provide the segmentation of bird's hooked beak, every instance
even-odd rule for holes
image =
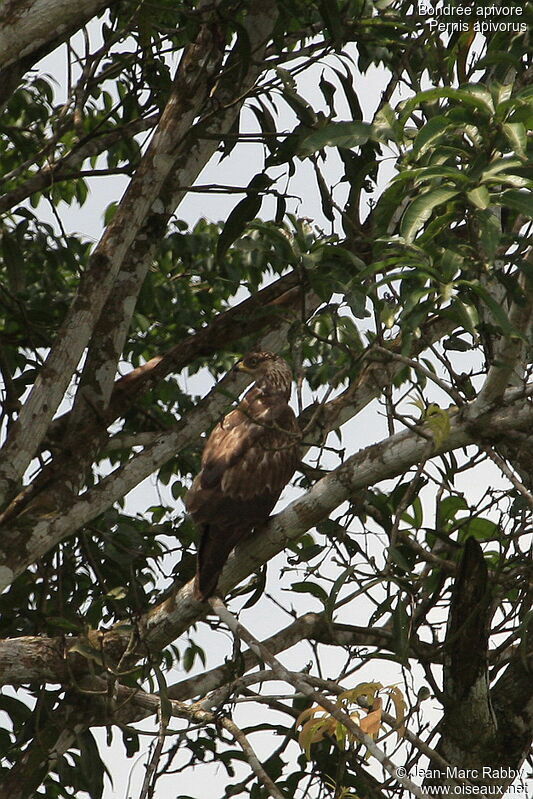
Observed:
[[[246,367],[242,361],[238,361],[234,366],[232,370],[235,373],[241,372],[248,373],[252,373],[252,370]]]

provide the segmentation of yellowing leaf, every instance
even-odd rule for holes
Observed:
[[[379,695],[380,691],[386,691],[394,704],[397,723],[395,730],[399,738],[404,735],[405,727],[403,723],[406,713],[406,705],[402,692],[398,687],[391,685],[384,687],[380,682],[365,682],[341,693],[337,698],[336,705],[349,715],[350,719],[366,734],[374,738],[378,735],[382,724],[382,699]],[[299,744],[305,752],[307,760],[311,759],[310,752],[312,744],[321,741],[327,736],[335,739],[340,750],[345,750],[347,742],[354,742],[355,737],[344,724],[338,721],[319,706],[314,706],[303,711],[299,716],[296,722],[296,726],[303,725],[299,737]],[[366,715],[361,720],[359,712],[350,712],[350,706],[355,704],[364,705]],[[372,753],[368,752],[367,757]]]
[[[395,714],[397,725],[396,731],[398,738],[402,738],[405,733],[405,726],[403,723],[406,714],[407,706],[402,693],[398,687],[394,686],[389,689],[389,695],[393,702],[395,710]]]
[[[449,436],[450,430],[450,421],[448,413],[433,402],[428,407],[425,414],[425,420],[431,430],[436,447],[440,448]]]
[[[375,709],[368,713],[367,716],[360,721],[359,725],[362,731],[374,738],[376,737],[379,732],[381,726],[382,712],[382,699],[376,698],[374,705]]]
[[[333,732],[333,728],[335,721],[332,717],[317,719],[311,719],[305,724],[300,733],[298,740],[301,747],[305,752],[307,760],[311,760],[310,749],[312,744],[318,742],[324,738],[326,734]]]
[[[313,706],[304,710],[298,717],[295,723],[297,727],[301,725],[306,721],[317,713],[319,712],[326,713],[323,709],[317,706]]]
[[[374,682],[372,683],[362,683],[349,690],[344,692],[339,695],[339,699],[344,699],[350,702],[356,703],[359,696],[366,696],[369,698],[369,702],[374,700],[375,695],[383,688],[381,683]]]

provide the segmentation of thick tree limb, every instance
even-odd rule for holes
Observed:
[[[114,218],[107,228],[90,259],[81,280],[79,289],[53,347],[2,449],[3,466],[0,470],[0,501],[4,501],[17,485],[42,441],[88,342],[125,257],[150,212],[158,212],[154,204],[164,182],[172,172],[176,164],[175,145],[189,128],[202,108],[212,76],[217,72],[224,54],[224,37],[214,24],[203,24],[200,29],[196,42],[185,50],[177,74],[171,95],[153,138],[121,202]]]
[[[478,396],[478,402],[479,412],[483,412],[497,403],[503,394],[508,385],[519,383],[523,378],[524,365],[521,361],[528,345],[528,333],[531,329],[533,309],[533,284],[529,283],[524,279],[522,282],[524,287],[525,297],[522,303],[514,302],[509,315],[509,322],[517,332],[516,334],[508,334],[503,337],[495,353],[494,362],[490,367],[485,381]],[[533,258],[531,254],[530,259],[533,263]]]
[[[79,0],[75,4],[68,0],[5,0],[0,11],[0,85],[2,81],[2,70],[32,55],[39,54],[52,43],[54,47],[81,27],[90,19],[106,8],[115,4],[118,0]]]
[[[140,452],[141,460],[136,456],[103,480],[93,489],[84,493],[74,502],[66,496],[59,505],[50,502],[46,493],[42,492],[27,509],[17,517],[16,523],[3,527],[3,544],[7,559],[2,562],[1,547],[0,543],[0,585],[3,579],[7,580],[6,585],[14,578],[7,563],[15,553],[15,541],[23,547],[27,556],[35,544],[42,554],[61,540],[101,513],[115,501],[112,494],[116,489],[121,497],[169,459],[181,448],[195,442],[206,428],[215,423],[226,410],[228,403],[227,394],[236,397],[251,380],[244,374],[231,372],[171,431],[160,434],[152,446]],[[280,325],[274,332],[270,333],[260,341],[264,349],[276,351],[286,342],[286,325]],[[35,555],[27,563],[33,562],[42,555]]]
[[[72,410],[67,416],[67,430],[62,430],[59,450],[55,448],[52,462],[45,467],[30,490],[30,494],[46,486],[48,506],[53,507],[54,494],[75,495],[83,485],[87,471],[107,437],[106,427],[132,404],[135,397],[132,376],[127,395],[121,392],[112,411],[108,407],[118,363],[139,292],[152,259],[156,244],[163,235],[169,218],[184,195],[183,189],[176,190],[175,185],[194,181],[201,169],[216,149],[217,141],[201,142],[197,159],[191,159],[190,154],[198,125],[191,130],[176,123],[174,104],[180,109],[187,105],[187,96],[180,95],[190,79],[191,60],[184,57],[180,65],[174,88],[154,139],[158,137],[160,128],[169,128],[168,115],[175,121],[175,142],[171,150],[174,167],[158,191],[158,195],[124,258],[123,264],[92,335]],[[218,82],[215,101],[221,104],[209,123],[221,134],[232,126],[246,96],[260,70],[255,59],[243,76],[241,67],[242,55],[236,45]],[[277,15],[275,3],[270,1],[252,5],[246,18],[246,25],[253,55],[260,59],[270,36]],[[154,371],[154,380],[167,374],[176,358],[175,352]],[[144,367],[135,376],[146,380],[151,367]],[[233,323],[239,314],[230,314]],[[56,507],[60,506],[60,497],[56,497]],[[216,69],[212,65],[206,76]],[[121,207],[129,196],[127,191]],[[198,92],[201,97],[206,85]],[[195,110],[199,98],[195,98]]]
[[[253,59],[243,73],[243,54],[238,42],[223,66],[221,52],[216,64],[211,65],[209,72],[212,82],[217,81],[211,100],[217,111],[208,113],[199,107],[195,98],[195,112],[203,110],[202,119],[195,125],[187,127],[180,126],[174,139],[172,151],[173,166],[158,191],[157,200],[151,208],[131,245],[90,341],[87,356],[69,420],[68,436],[74,448],[80,437],[85,439],[83,427],[96,414],[104,414],[107,408],[124,343],[139,292],[152,259],[157,242],[163,237],[169,220],[187,192],[175,186],[192,185],[217,148],[222,135],[230,130],[239,114],[245,98],[257,79],[265,47],[269,41],[277,16],[277,8],[273,0],[260,3],[256,1],[248,10],[245,25]],[[178,92],[183,92],[188,79],[187,72],[190,68],[185,58],[181,81],[176,79],[176,92],[172,94],[167,105],[167,109],[177,102],[181,108],[185,100]],[[218,138],[198,145],[198,137],[207,125],[212,127]],[[200,95],[205,101],[208,85],[199,86]],[[195,142],[199,157],[191,159],[191,149]],[[221,42],[213,40],[209,46],[219,48]],[[216,35],[223,41],[224,33],[221,29]],[[175,124],[178,120],[173,112],[172,116]]]
[[[473,538],[469,538],[465,544],[459,570],[452,591],[452,599],[444,649],[444,684],[443,689],[444,715],[441,725],[441,737],[436,749],[454,769],[465,769],[471,781],[485,792],[491,787],[500,789],[500,796],[513,779],[498,774],[498,767],[512,767],[516,770],[520,764],[524,741],[523,730],[520,738],[521,744],[514,746],[512,757],[507,746],[513,722],[513,715],[508,719],[500,716],[501,730],[493,709],[488,676],[488,652],[489,626],[492,613],[492,600],[486,563],[480,544]],[[440,779],[433,775],[428,784],[446,786],[451,792],[457,783],[449,769],[441,771]],[[527,696],[533,693],[531,684],[521,699],[527,706]],[[531,725],[527,732],[531,742]],[[517,669],[515,664],[509,671]]]
[[[259,658],[268,664],[280,679],[295,687],[297,691],[301,692],[322,707],[332,716],[345,726],[354,739],[365,746],[368,751],[373,755],[388,773],[413,795],[422,799],[430,799],[423,791],[407,777],[399,776],[394,764],[382,750],[378,747],[370,736],[363,732],[348,714],[323,694],[313,689],[307,682],[290,672],[245,628],[236,619],[228,610],[220,598],[214,596],[208,600],[212,609],[237,637],[246,642]]]
[[[90,667],[90,661],[78,653],[91,646],[85,639],[71,638],[49,638],[37,636],[25,636],[17,638],[0,640],[0,684],[17,686],[48,683],[68,684],[73,678],[80,679]],[[323,613],[307,613],[263,642],[273,654],[285,651],[302,640],[309,640],[329,645],[374,647],[393,652],[393,634],[385,628],[369,628],[332,622],[326,623]],[[168,687],[168,694],[170,698],[182,701],[206,694],[220,687],[235,677],[234,663],[227,662],[202,674],[188,678]],[[434,646],[412,638],[413,656],[421,656],[428,662],[438,662],[440,657]],[[242,669],[244,673],[253,667],[258,660],[250,649],[242,655]]]
[[[402,474],[422,459],[476,443],[477,439],[469,419],[463,420],[460,414],[450,414],[450,433],[439,448],[434,448],[427,439],[412,431],[404,431],[367,448],[349,458],[339,467],[320,480],[302,497],[291,503],[284,511],[272,518],[265,530],[251,540],[239,546],[229,558],[219,582],[220,592],[225,593],[286,547],[289,542],[297,539],[306,531],[325,518],[339,505],[358,491],[376,483]],[[146,641],[157,648],[163,647],[183,632],[202,610],[202,605],[192,600],[192,582],[148,613],[144,620]],[[529,399],[521,399],[480,417],[476,427],[504,436],[506,429],[526,429],[533,421],[533,406]],[[519,393],[511,389],[506,395],[509,401]]]
[[[222,575],[221,590],[226,591],[308,529],[322,519],[357,490],[402,473],[424,458],[474,443],[481,434],[487,439],[515,430],[527,430],[533,419],[533,408],[529,399],[521,397],[522,391],[508,390],[504,407],[477,417],[475,403],[465,407],[464,415],[450,412],[450,434],[438,449],[433,449],[427,438],[411,431],[399,433],[358,453],[317,483],[304,497],[294,502],[268,525],[270,535],[254,540],[255,557],[246,546],[239,548],[239,566],[227,583]],[[227,400],[214,390],[199,404],[178,431],[161,435],[154,445],[132,459],[103,480],[60,515],[25,523],[24,516],[19,518],[18,525],[4,529],[0,551],[0,584],[7,585],[28,566],[67,536],[98,515],[116,499],[124,495],[168,459],[180,447],[191,442],[206,425],[206,413],[213,422],[219,417]],[[156,646],[163,646],[178,636],[174,625],[183,621],[188,625],[199,609],[198,603],[191,603],[186,589],[174,599],[163,603],[165,611],[161,620],[157,620],[157,610],[147,620],[149,629],[160,629],[163,640]],[[242,382],[231,373],[218,385],[237,393],[244,387]],[[235,556],[227,563],[235,565]],[[179,597],[186,598],[186,608]]]
[[[301,277],[294,271],[275,281],[237,305],[230,308],[219,315],[208,325],[182,340],[162,355],[158,355],[115,381],[104,421],[107,426],[123,415],[133,404],[138,395],[147,391],[171,373],[180,371],[197,358],[208,356],[252,333],[260,333],[275,320],[283,325],[283,318],[287,313],[299,307],[304,299],[303,288],[299,286]],[[61,439],[69,420],[69,411],[52,422],[46,443],[53,444]],[[90,436],[95,424],[94,418],[83,431],[84,437]],[[316,307],[314,299],[311,307]]]
[[[497,740],[503,763],[516,770],[527,758],[531,750],[533,723],[533,681],[531,677],[533,670],[533,618],[530,613],[529,622],[524,621],[521,644],[516,650],[508,666],[492,690],[492,705],[497,721]]]

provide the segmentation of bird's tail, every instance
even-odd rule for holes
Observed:
[[[220,528],[213,525],[204,525],[198,551],[196,576],[194,586],[194,595],[197,600],[204,601],[213,594],[216,590],[220,574],[234,546],[246,535],[246,531]]]

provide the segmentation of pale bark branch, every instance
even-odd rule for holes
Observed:
[[[253,545],[239,547],[238,564],[234,554],[229,560],[220,582],[221,590],[226,591],[284,548],[290,540],[296,539],[355,492],[388,478],[397,476],[425,458],[475,443],[482,430],[484,440],[514,430],[527,430],[533,420],[533,406],[522,390],[511,389],[505,395],[506,404],[480,417],[475,413],[475,403],[465,408],[464,414],[450,413],[450,434],[438,448],[432,447],[425,436],[409,430],[397,434],[356,454],[313,486],[309,492],[272,520],[267,528],[270,534],[254,539]],[[39,519],[29,534],[22,520],[21,527],[7,527],[3,533],[0,566],[0,583],[7,585],[31,563],[78,528],[97,516],[116,499],[124,495],[161,465],[181,447],[193,441],[206,426],[206,414],[211,422],[217,419],[228,401],[217,390],[220,386],[238,393],[243,387],[243,380],[230,373],[198,406],[187,418],[181,429],[169,434],[163,434],[153,446],[136,456],[88,491],[63,514],[57,517]],[[176,597],[162,604],[171,612],[158,619],[157,607],[147,618],[148,634],[167,643],[177,636],[175,625],[189,624],[202,606],[191,600],[189,585]]]
[[[157,199],[131,245],[90,341],[87,356],[69,420],[69,433],[71,438],[77,438],[88,418],[92,417],[95,408],[102,413],[107,407],[115,378],[116,370],[135,306],[137,296],[151,263],[157,242],[163,237],[168,221],[187,192],[175,186],[192,185],[202,169],[216,151],[221,135],[230,130],[250,89],[254,84],[260,71],[255,59],[261,60],[277,17],[277,9],[272,0],[250,5],[244,25],[254,60],[242,75],[242,52],[237,42],[223,67],[222,60],[223,50],[218,57],[218,69],[213,64],[205,73],[205,78],[214,77],[219,72],[212,102],[217,111],[208,115],[208,121],[202,119],[195,125],[183,126],[181,117],[172,110],[170,115],[176,128],[172,152],[173,165],[157,194]],[[215,130],[219,139],[199,144],[198,137],[207,125]],[[183,80],[176,78],[176,89],[182,92],[189,78],[190,64],[184,57]],[[199,110],[198,99],[205,98],[208,86],[206,79],[197,87],[199,96],[194,102],[195,113]],[[183,109],[183,98],[176,92],[169,99],[167,110],[177,103],[180,114]],[[196,142],[197,159],[190,158],[192,144]]]
[[[219,582],[219,590],[224,594],[312,527],[325,518],[339,505],[358,491],[376,483],[402,474],[423,458],[434,457],[445,452],[476,443],[477,437],[469,419],[463,420],[460,414],[450,414],[450,432],[446,440],[430,453],[428,440],[411,431],[405,431],[366,448],[347,459],[343,464],[316,483],[305,495],[296,500],[271,520],[263,531],[238,547],[230,556]],[[192,581],[172,597],[149,612],[144,620],[146,640],[153,646],[160,647],[173,640],[197,618],[205,612],[205,606],[192,600]],[[533,423],[533,406],[528,399],[512,400],[521,393],[511,389],[505,394],[509,405],[486,414],[477,424],[486,432],[491,429],[495,435],[505,434],[506,430],[525,429]]]
[[[185,136],[202,107],[209,88],[209,82],[220,66],[224,53],[224,36],[216,36],[212,25],[203,24],[200,29],[196,41],[184,51],[171,94],[153,137],[130,184],[122,198],[113,221],[108,225],[83,274],[78,291],[52,349],[45,362],[2,450],[3,466],[0,470],[0,501],[4,501],[17,485],[46,434],[48,426],[64,395],[128,251],[149,214],[158,212],[156,201],[162,186],[176,165],[176,143]]]
[[[0,71],[33,54],[37,54],[46,46],[63,40],[104,9],[115,4],[118,0],[78,0],[74,3],[70,0],[15,0],[5,0],[0,11]]]
[[[52,163],[42,165],[36,173],[30,177],[22,184],[0,196],[0,213],[4,213],[14,206],[33,194],[42,191],[64,179],[72,179],[76,170],[80,169],[85,160],[108,150],[114,144],[130,136],[132,137],[141,132],[154,128],[159,118],[159,114],[154,114],[145,119],[134,120],[126,125],[105,133],[90,135],[87,140],[82,140],[69,152]]]
[[[525,279],[521,282],[524,289],[525,297],[522,303],[514,302],[509,313],[509,322],[516,332],[504,335],[495,353],[494,362],[490,367],[487,376],[478,396],[478,408],[481,413],[493,406],[499,401],[508,385],[515,384],[523,379],[523,369],[522,358],[528,344],[527,339],[528,332],[531,328],[533,309],[533,284],[529,283]],[[529,260],[533,264],[533,257],[530,253]]]
[[[178,451],[198,440],[203,431],[218,420],[228,406],[227,393],[236,398],[251,380],[243,374],[230,373],[219,382],[173,430],[161,433],[153,445],[132,458],[75,501],[64,502],[62,507],[50,507],[46,492],[39,493],[34,502],[10,524],[3,526],[0,547],[0,585],[7,585],[25,568],[66,537],[97,516],[160,467]],[[261,343],[265,349],[276,351],[286,342],[287,323],[263,338]]]
[[[300,278],[297,273],[291,272],[240,303],[217,316],[210,324],[187,337],[166,352],[153,358],[115,381],[109,405],[105,412],[105,425],[109,425],[123,414],[132,404],[141,391],[147,391],[171,373],[179,372],[196,358],[213,354],[222,346],[254,332],[260,333],[275,320],[283,326],[287,317],[300,305],[304,298],[299,284]],[[70,419],[70,411],[52,422],[48,437],[50,444],[61,438]],[[308,304],[311,312],[316,305],[316,298],[310,296]],[[94,423],[82,431],[84,438],[91,434]],[[152,443],[158,434],[154,434],[146,443]],[[138,445],[143,441],[139,439],[134,442]]]
[[[66,684],[73,678],[79,679],[89,668],[89,662],[78,654],[77,643],[84,644],[84,640],[73,637],[63,638],[44,638],[40,636],[22,636],[17,638],[0,640],[0,684],[18,686],[34,683],[51,683]],[[392,632],[384,628],[369,628],[333,622],[326,623],[324,613],[307,613],[264,641],[264,645],[274,654],[285,651],[301,641],[308,640],[330,645],[375,647],[389,651],[394,651]],[[199,675],[187,678],[168,687],[168,694],[170,698],[182,701],[212,692],[236,677],[234,666],[230,661]],[[412,639],[413,657],[422,656],[426,662],[439,662],[440,656],[432,645]],[[250,650],[242,654],[242,670],[244,674],[257,663],[256,655]]]
[[[94,437],[101,442],[100,456],[116,448],[151,447],[161,436],[161,431],[135,434],[120,434],[104,441],[99,438],[103,430],[128,411],[140,393],[148,391],[171,372],[178,372],[197,357],[212,354],[225,345],[253,332],[258,334],[277,323],[279,333],[264,340],[264,348],[278,349],[278,345],[282,345],[285,332],[303,308],[311,316],[320,301],[311,291],[306,296],[304,288],[299,285],[299,277],[294,271],[276,281],[241,303],[220,314],[209,325],[184,339],[164,354],[153,358],[115,382],[109,405],[103,414],[99,415],[95,407],[90,418],[85,419],[77,434],[78,440],[72,442],[65,456],[61,458],[65,444],[65,435],[71,412],[65,413],[52,422],[42,447],[56,451],[54,461],[46,465],[36,478],[16,496],[0,517],[1,525],[17,516],[31,501],[35,507],[34,496],[39,495],[37,502],[41,508],[41,494],[45,493],[47,509],[63,507],[66,501],[55,496],[56,487],[63,488],[65,474],[71,475],[70,462],[87,449],[86,442],[92,441]],[[67,498],[69,507],[72,498]]]
[[[216,614],[231,630],[236,637],[246,642],[259,658],[268,664],[280,679],[289,684],[321,706],[332,716],[345,726],[349,733],[373,755],[387,772],[400,784],[419,799],[430,799],[427,795],[414,783],[407,777],[400,776],[396,767],[387,755],[379,748],[371,737],[365,733],[361,729],[346,712],[322,693],[315,690],[305,681],[287,670],[228,610],[220,598],[214,597],[208,600],[212,609]]]

